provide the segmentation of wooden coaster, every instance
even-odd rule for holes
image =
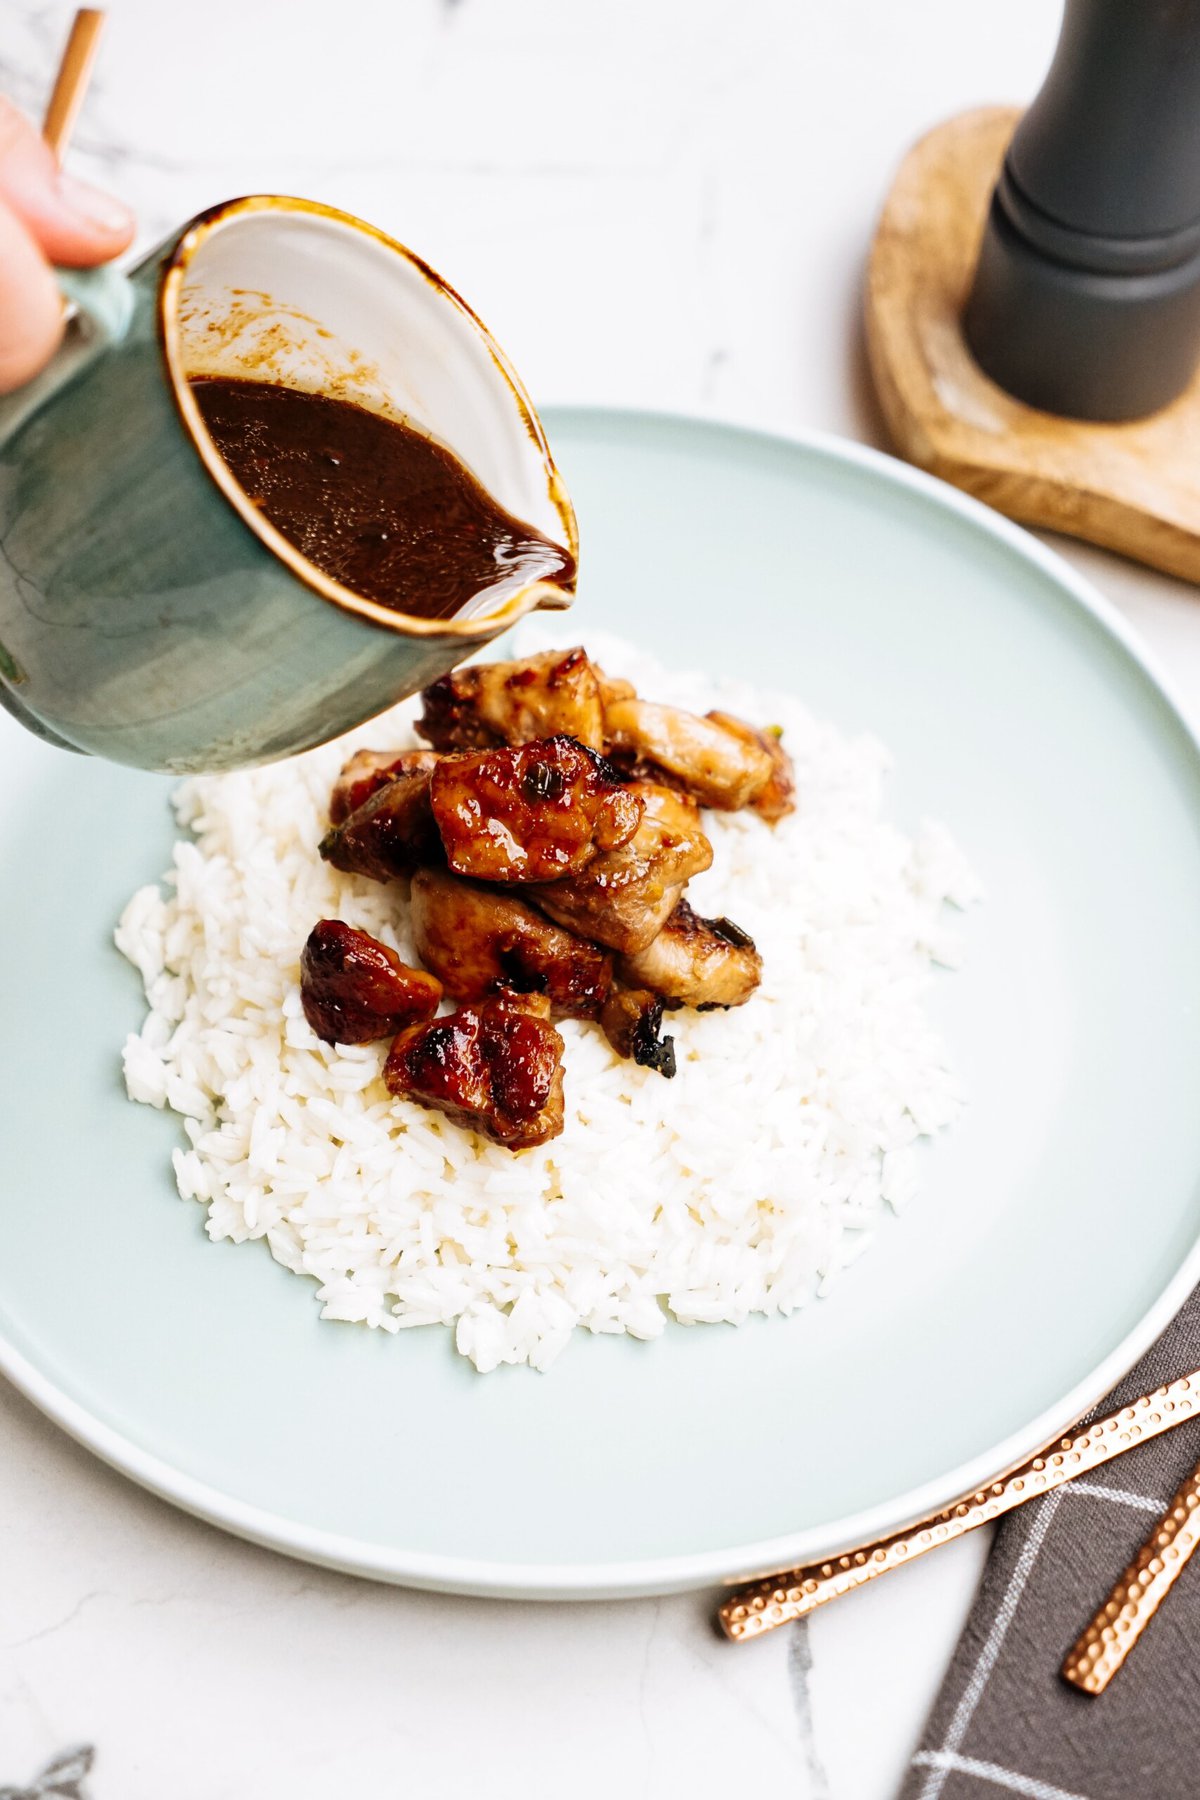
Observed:
[[[1023,405],[989,380],[975,364],[961,335],[960,316],[972,279],[986,212],[1003,155],[1021,113],[1012,107],[974,110],[937,127],[908,152],[885,204],[870,256],[866,290],[867,344],[875,385],[894,444],[903,456],[1020,521],[1071,534],[1191,581],[1200,581],[1200,375],[1172,405],[1144,421],[1112,425],[1067,420]]]

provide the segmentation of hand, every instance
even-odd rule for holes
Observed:
[[[63,302],[50,265],[88,266],[109,260],[127,247],[134,233],[133,216],[119,201],[58,170],[51,152],[34,128],[10,102],[0,96],[0,394],[27,382],[51,357],[63,330]]]

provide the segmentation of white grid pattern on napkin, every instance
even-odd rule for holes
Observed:
[[[917,1800],[939,1800],[950,1773],[973,1777],[981,1782],[1033,1800],[1089,1800],[1085,1794],[1060,1788],[1011,1768],[961,1754],[960,1748],[999,1656],[1006,1635],[1060,1503],[1073,1496],[1100,1500],[1108,1504],[1130,1507],[1162,1518],[1167,1501],[1093,1481],[1077,1480],[1064,1485],[1038,1503],[1038,1513],[1011,1576],[983,1646],[939,1748],[916,1751],[911,1766],[927,1772]]]
[[[1086,1796],[1075,1793],[1030,1777],[1026,1777],[991,1763],[945,1751],[926,1751],[917,1753],[913,1758],[914,1766],[925,1766],[948,1773],[953,1772],[968,1774],[1030,1800],[1086,1800]]]
[[[950,1770],[945,1760],[957,1752],[994,1667],[1018,1603],[1065,1490],[1057,1489],[1041,1503],[1038,1516],[1025,1543],[975,1666],[953,1715],[940,1751],[931,1753],[918,1753],[915,1763],[923,1754],[939,1757],[928,1768],[927,1778],[920,1792],[919,1800],[938,1800]],[[1013,1779],[1025,1779],[1012,1771]],[[1072,1800],[1085,1800],[1081,1795]]]

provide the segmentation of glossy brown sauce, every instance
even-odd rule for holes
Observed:
[[[319,569],[353,591],[397,611],[429,618],[451,618],[484,594],[514,590],[537,578],[573,586],[576,565],[568,552],[504,512],[451,452],[405,425],[341,400],[260,381],[203,377],[191,383],[198,406],[214,443],[248,497],[289,542]]]

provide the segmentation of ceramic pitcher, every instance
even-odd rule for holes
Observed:
[[[0,703],[47,740],[128,764],[177,772],[225,769],[273,759],[333,738],[435,679],[535,607],[569,605],[570,594],[546,582],[491,587],[474,611],[443,621],[403,615],[354,593],[309,563],[250,502],[213,446],[188,381],[198,375],[272,380],[356,402],[422,429],[453,450],[504,509],[576,555],[575,517],[532,404],[510,364],[468,305],[418,257],[360,220],[315,203],[271,195],[232,200],[195,218],[127,276],[105,269],[63,279],[77,312],[51,367],[25,388],[0,400]]]

